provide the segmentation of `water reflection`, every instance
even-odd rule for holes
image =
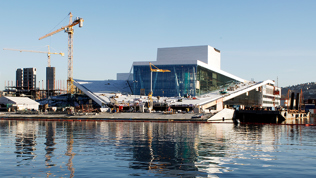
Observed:
[[[45,161],[46,166],[49,168],[52,166],[56,166],[55,165],[51,159],[53,155],[53,153],[56,148],[54,147],[56,143],[55,142],[56,126],[56,122],[45,122],[46,134],[46,142],[44,144],[46,145],[45,150],[46,151],[45,158],[46,158]]]
[[[291,162],[294,158],[287,156],[281,158],[280,153],[287,154],[302,149],[308,150],[312,157],[316,155],[315,151],[311,150],[316,144],[316,140],[312,135],[316,134],[316,130],[300,125],[242,125],[198,123],[124,122],[97,122],[93,121],[79,122],[18,121],[10,121],[0,120],[0,152],[10,152],[11,143],[15,149],[16,163],[11,169],[21,170],[15,176],[28,176],[36,173],[35,177],[51,176],[64,177],[112,177],[141,176],[192,177],[214,177],[226,174],[230,175],[241,174],[246,170],[251,172],[253,168],[260,170],[264,167],[269,167],[270,171],[278,171],[270,167],[276,164],[279,170],[287,162]],[[4,159],[0,164],[0,177],[9,176],[2,167],[11,163],[9,159]],[[305,162],[312,166],[307,158],[303,158]],[[10,141],[10,134],[14,137],[14,142]],[[290,145],[290,148],[283,148]]]
[[[70,171],[70,176],[68,177],[74,177],[75,170],[73,166],[73,159],[75,155],[72,150],[73,150],[74,138],[73,139],[74,126],[72,121],[71,123],[67,124],[67,150],[65,154],[65,155],[69,157],[68,161],[66,165],[69,171]]]
[[[24,124],[24,122],[18,122],[16,126],[17,130],[16,129],[15,141],[16,151],[13,153],[16,153],[17,161],[17,166],[19,166],[25,164],[30,164],[30,161],[36,157],[36,152],[35,154],[36,146],[36,125],[32,124],[33,123]]]
[[[176,176],[189,173],[195,175],[202,175],[202,173],[196,172],[198,169],[195,165],[195,163],[197,156],[196,148],[197,144],[195,144],[196,138],[198,135],[198,124],[176,124],[172,123],[168,124],[157,124],[150,123],[146,124],[141,127],[136,127],[137,131],[136,133],[142,133],[133,136],[132,149],[133,147],[133,161],[130,161],[129,168],[136,169],[140,169],[149,170],[150,173],[157,175]]]
[[[314,117],[311,117],[307,118],[292,118],[286,119],[286,120],[281,123],[283,124],[294,124],[292,125],[297,124],[307,124],[314,123]]]

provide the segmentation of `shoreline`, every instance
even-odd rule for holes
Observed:
[[[103,113],[95,115],[91,113],[87,115],[83,115],[81,112],[80,115],[54,114],[19,114],[7,112],[0,112],[0,120],[12,120],[35,121],[77,121],[81,122],[82,121],[99,121],[122,122],[174,122],[197,123],[209,123],[234,124],[234,122],[229,120],[221,121],[217,121],[215,120],[211,121],[207,121],[210,115],[211,114],[207,114],[202,118],[191,118],[198,114],[186,113],[185,114],[179,113],[173,114],[151,113]],[[247,122],[243,122],[243,124],[251,124],[260,125],[264,124],[273,125],[293,125],[312,126],[316,126],[316,124],[308,123],[267,123]]]
[[[81,113],[77,115],[57,114],[19,114],[7,112],[5,113],[0,113],[0,120],[82,120],[106,120],[115,121],[119,120],[140,121],[176,121],[199,122],[207,122],[208,114],[207,114],[202,118],[196,118],[192,119],[192,117],[198,114],[188,113],[165,114],[159,113],[96,113],[98,114],[92,113],[86,113],[88,114]]]

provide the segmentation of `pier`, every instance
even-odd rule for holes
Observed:
[[[210,117],[210,114],[206,114],[201,118],[191,118],[197,114],[191,113],[185,113],[187,114],[179,113],[170,114],[158,113],[110,113],[106,112],[104,113],[78,113],[73,115],[63,114],[24,114],[8,113],[4,113],[0,114],[0,119],[5,120],[33,120],[92,120],[108,120],[117,121],[121,120],[130,121],[176,121],[197,122],[206,122],[206,118]]]

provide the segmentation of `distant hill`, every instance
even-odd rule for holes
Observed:
[[[302,88],[304,99],[304,100],[309,99],[316,99],[316,83],[314,82],[308,82],[310,83],[306,83],[295,85],[290,86],[286,87],[282,87],[281,90],[282,98],[286,98],[289,89],[291,90],[291,94],[292,92],[296,93],[300,93]],[[295,96],[296,98],[296,95]]]

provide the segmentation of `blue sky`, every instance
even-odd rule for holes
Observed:
[[[221,68],[225,71],[247,80],[261,81],[268,79],[277,80],[280,87],[315,81],[316,51],[316,1],[312,0],[293,1],[289,0],[233,0],[221,1],[205,0],[201,1],[171,0],[127,0],[71,1],[8,1],[0,0],[0,7],[1,25],[0,32],[1,38],[0,49],[0,90],[4,90],[4,81],[15,81],[15,72],[17,68],[37,67],[37,81],[45,80],[45,69],[47,65],[47,55],[38,53],[22,53],[14,51],[1,50],[5,48],[10,48],[43,51],[47,50],[46,45],[50,45],[52,52],[64,52],[66,56],[51,55],[51,65],[56,67],[56,80],[67,80],[67,47],[68,37],[66,33],[61,32],[42,40],[37,39],[42,36],[67,24],[69,19],[68,15],[71,11],[74,17],[80,16],[85,20],[82,28],[75,26],[74,41],[74,78],[99,80],[116,79],[116,73],[129,72],[133,61],[156,61],[157,48],[170,47],[204,45],[209,45],[221,50]]]

